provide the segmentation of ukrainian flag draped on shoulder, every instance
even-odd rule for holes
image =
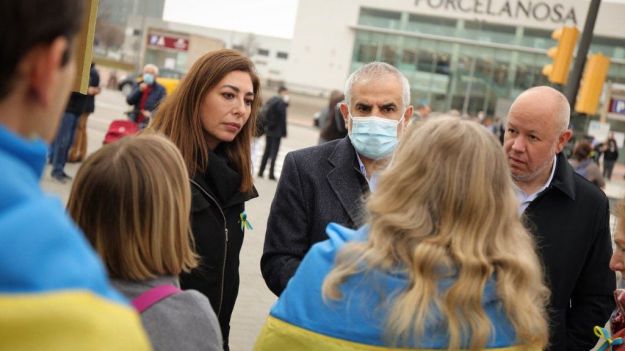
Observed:
[[[340,288],[343,298],[339,300],[323,301],[321,290],[323,281],[332,268],[338,251],[349,241],[365,241],[367,236],[367,228],[363,227],[357,231],[351,230],[331,223],[326,230],[330,239],[314,245],[305,257],[294,276],[272,309],[255,345],[255,350],[324,350],[328,351],[349,350],[431,350],[446,349],[448,344],[446,321],[438,310],[431,311],[423,338],[419,340],[411,340],[405,345],[389,348],[389,340],[384,334],[389,304],[393,302],[393,297],[404,290],[408,283],[406,274],[400,271],[396,272],[369,271],[365,274],[357,274],[347,279]],[[483,300],[483,306],[492,323],[492,334],[487,346],[488,350],[514,351],[522,348],[515,346],[515,333],[495,292],[495,283],[492,279],[487,284]],[[440,282],[439,289],[443,291],[453,284],[454,279],[447,279]]]
[[[137,313],[129,307],[123,297],[109,285],[104,268],[97,256],[81,233],[67,216],[60,200],[45,195],[39,187],[39,181],[45,165],[47,147],[42,140],[27,140],[0,126],[0,167],[3,177],[0,187],[0,349],[16,351],[27,350],[149,350],[150,346]]]

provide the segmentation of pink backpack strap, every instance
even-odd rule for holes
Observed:
[[[161,285],[150,289],[144,292],[140,295],[134,299],[133,299],[131,303],[136,310],[141,313],[148,309],[153,305],[162,300],[170,296],[181,292],[180,289],[172,285]]]

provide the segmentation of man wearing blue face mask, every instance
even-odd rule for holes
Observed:
[[[161,101],[166,97],[166,91],[164,87],[156,81],[159,72],[158,67],[152,64],[146,64],[143,70],[143,79],[138,85],[127,97],[127,103],[133,106],[133,110],[129,116],[142,129],[148,124],[149,120]]]
[[[296,270],[305,254],[314,243],[328,239],[324,229],[332,221],[351,228],[357,228],[362,222],[362,197],[374,189],[377,175],[389,162],[398,140],[413,113],[413,108],[410,104],[410,89],[408,81],[395,67],[385,63],[374,62],[368,64],[351,74],[345,85],[345,102],[339,106],[349,133],[345,138],[287,154],[269,216],[261,265],[262,274],[270,290],[279,296]]]

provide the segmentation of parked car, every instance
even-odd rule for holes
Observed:
[[[159,71],[159,75],[157,78],[157,82],[165,87],[167,94],[170,95],[175,89],[184,75],[184,73],[173,69],[161,68]],[[137,85],[142,79],[142,73],[136,72],[127,75],[120,80],[118,84],[118,90],[122,91],[123,94],[127,96]]]

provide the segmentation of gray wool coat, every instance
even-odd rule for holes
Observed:
[[[148,335],[154,351],[184,350],[193,351],[197,350],[220,351],[224,349],[218,320],[207,298],[196,290],[185,290],[159,301],[141,314],[142,324]],[[131,301],[149,289],[157,286],[170,284],[179,287],[177,278],[170,276],[164,276],[146,281],[132,281],[112,280],[112,285]]]
[[[313,244],[327,239],[326,227],[331,221],[354,229],[363,222],[363,198],[369,191],[368,183],[360,170],[355,150],[348,137],[327,143],[293,152],[287,154],[269,215],[263,253],[261,260],[261,270],[266,283],[272,292],[279,296],[286,286],[287,282],[294,274],[304,256]]]

